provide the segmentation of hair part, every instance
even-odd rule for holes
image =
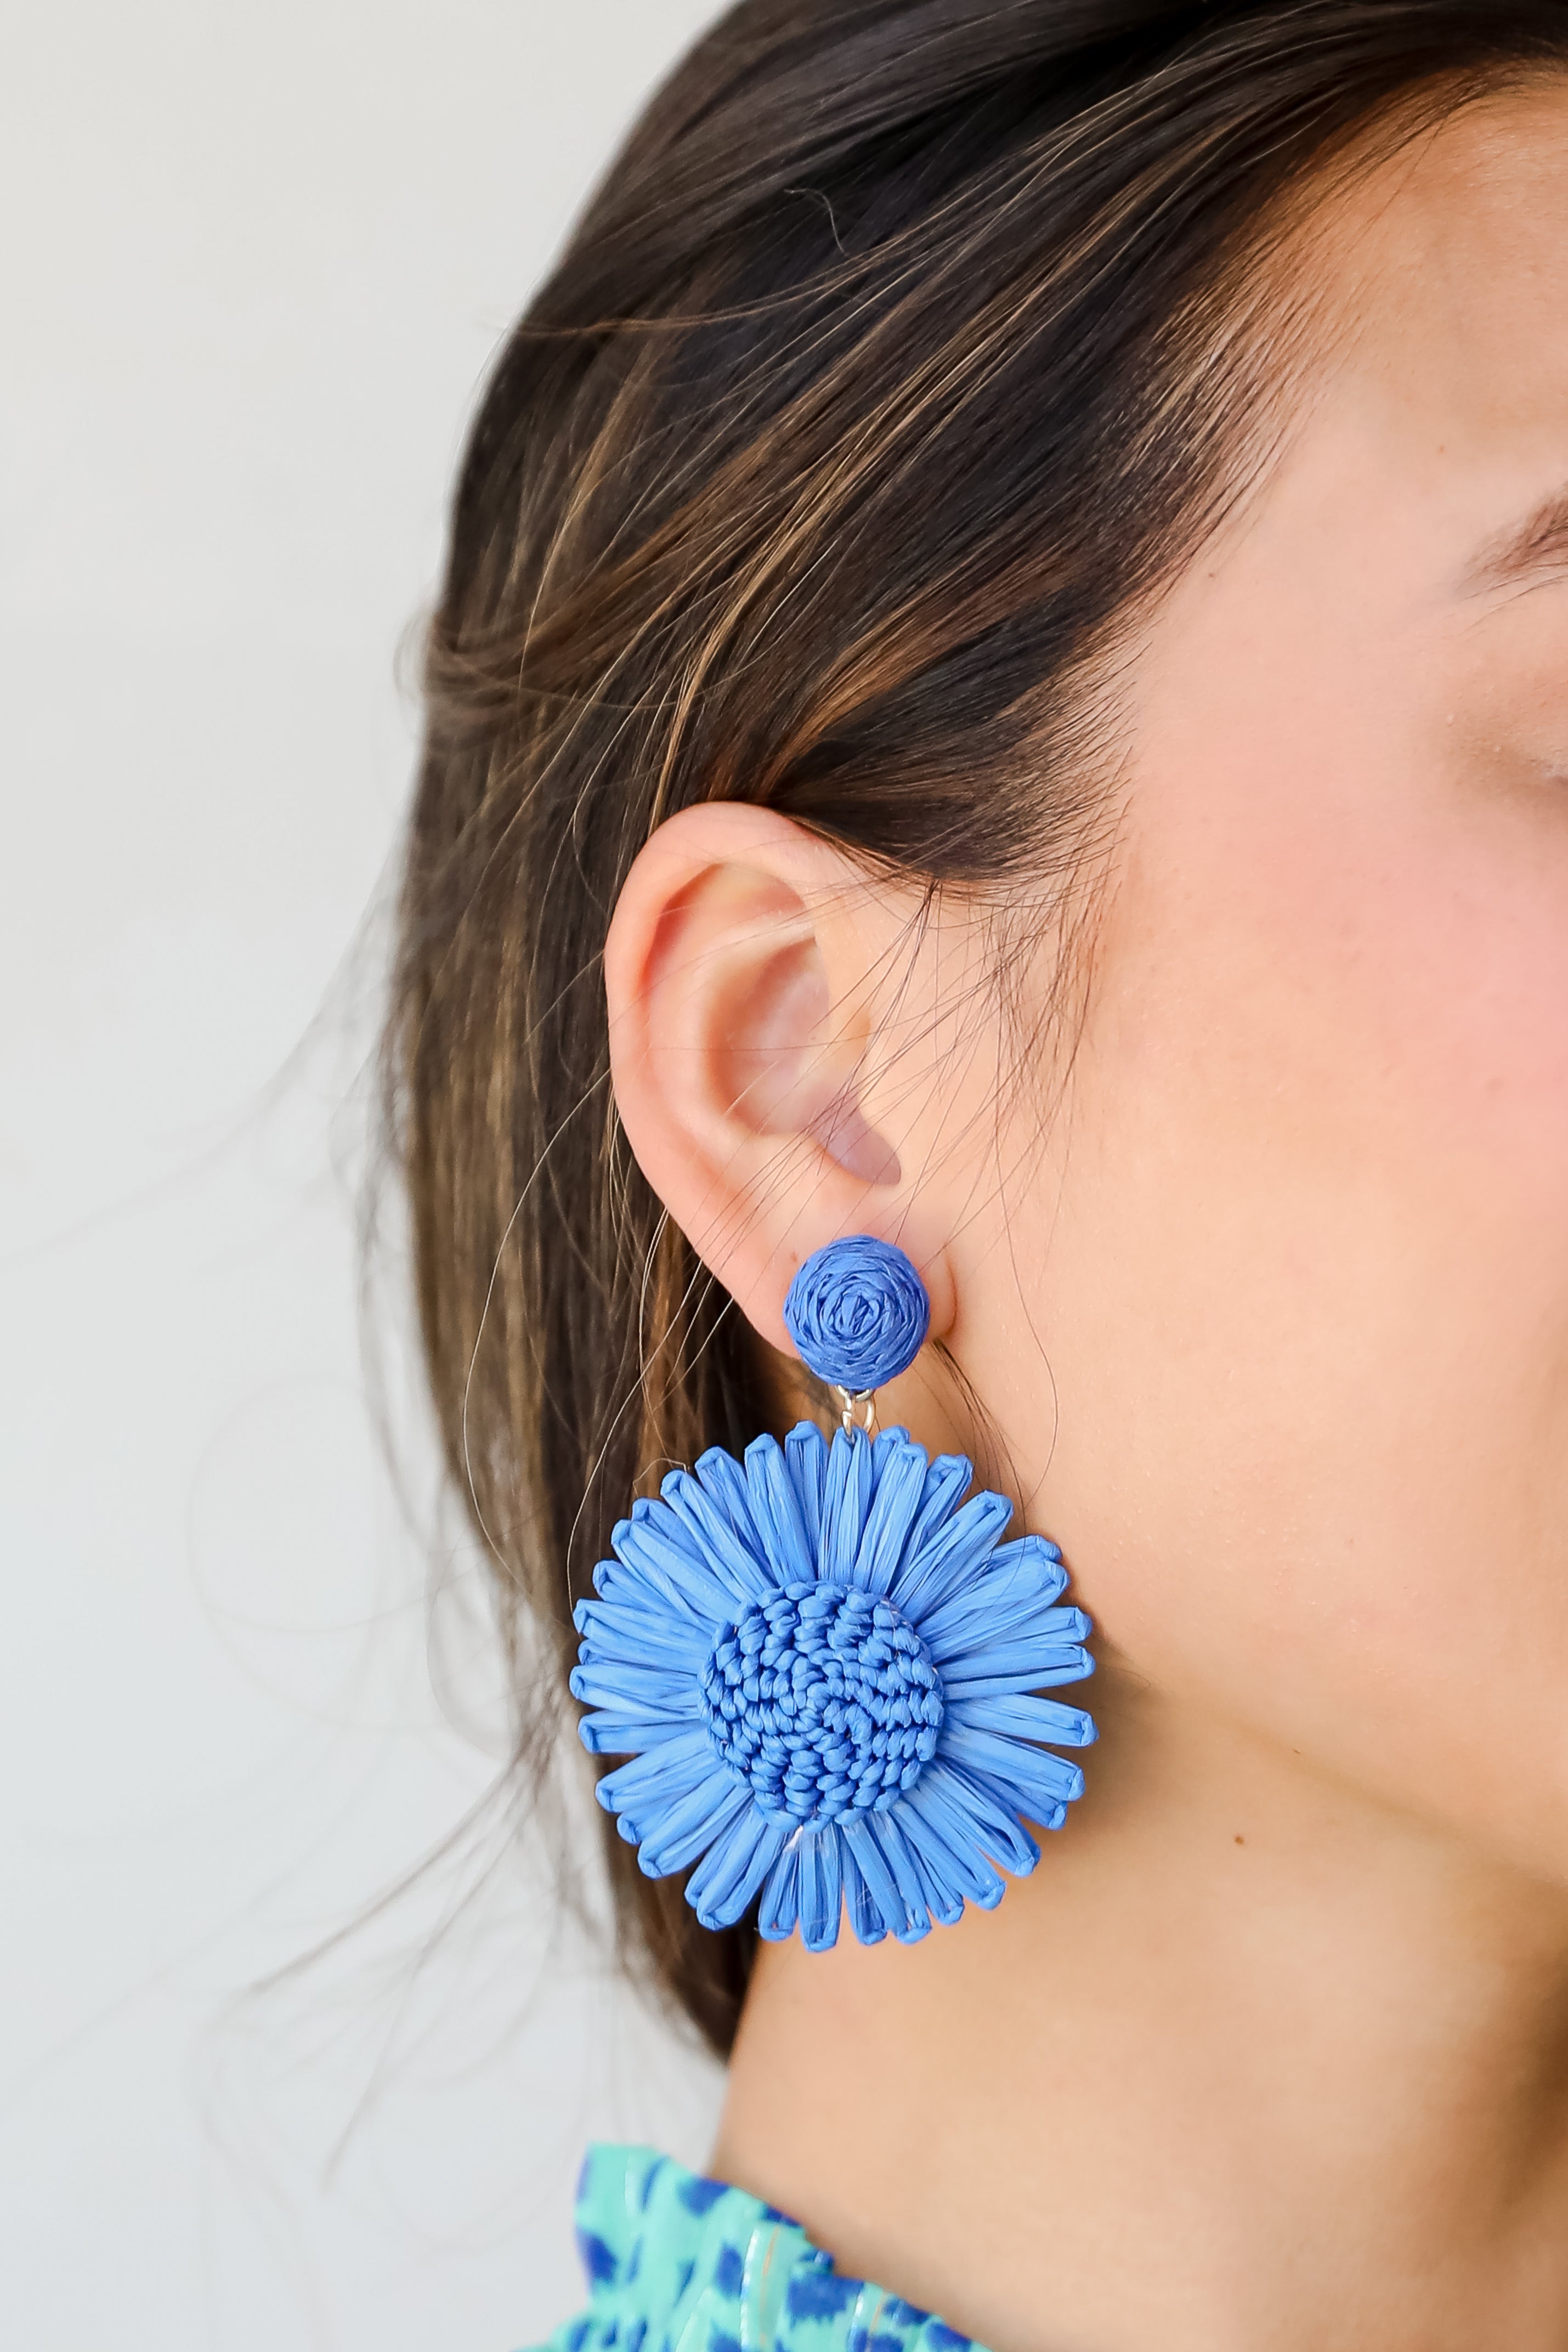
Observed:
[[[622,879],[655,826],[700,800],[761,802],[929,888],[1061,898],[1104,836],[1115,666],[1156,598],[1267,463],[1313,290],[1270,267],[1331,159],[1383,154],[1508,75],[1562,64],[1568,27],[1562,0],[742,0],[700,41],[653,100],[494,367],[460,467],[444,582],[427,637],[425,744],[408,841],[384,1073],[392,1154],[410,1194],[422,1330],[449,1472],[492,1556],[500,1633],[516,1680],[517,1771],[534,1776],[566,1727],[571,1614],[632,1495],[716,1443],[737,1452],[782,1412],[768,1356],[669,1220],[628,1151],[612,1101],[601,954]],[[622,1944],[721,2054],[730,2047],[755,1948],[754,1927],[703,1931],[674,1882],[649,1882],[605,1822]]]

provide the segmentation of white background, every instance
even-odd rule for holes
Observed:
[[[376,1020],[374,905],[409,788],[415,715],[393,683],[397,643],[435,581],[446,486],[485,363],[641,95],[712,8],[695,0],[136,0],[14,11],[0,107],[4,814],[0,866],[0,2336],[29,2352],[502,2352],[538,2338],[580,2298],[568,2227],[571,2172],[590,2132],[650,2138],[700,2160],[715,2103],[715,2076],[612,1988],[502,1818],[485,1815],[445,1863],[318,1965],[260,1994],[246,1989],[354,1918],[463,1819],[488,1785],[486,1652],[461,1546],[447,1568],[457,1602],[434,1688],[423,1608],[432,1475],[391,1331],[392,1401],[410,1508],[393,1496],[359,1351],[353,1187],[363,1162],[362,1067]]]

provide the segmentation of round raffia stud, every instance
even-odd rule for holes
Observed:
[[[804,1363],[820,1379],[857,1399],[896,1378],[915,1361],[929,1330],[930,1300],[917,1270],[903,1250],[871,1235],[835,1240],[806,1259],[794,1276],[784,1305],[784,1323]]]

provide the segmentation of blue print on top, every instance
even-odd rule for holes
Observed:
[[[790,2281],[786,2307],[789,2319],[810,2319],[836,2316],[850,2311],[860,2292],[861,2283],[819,2273],[815,2275],[805,2273]]]
[[[726,2294],[739,2295],[744,2285],[744,2262],[742,2254],[735,2246],[727,2244],[720,2249],[713,2267],[713,2283],[716,2289]]]
[[[689,2177],[680,2186],[678,2192],[682,2202],[689,2211],[699,2216],[705,2214],[727,2193],[724,2184],[704,2179]]]
[[[696,2177],[646,2149],[601,2147],[592,2149],[580,2188],[577,2223],[591,2294],[588,2312],[562,2326],[541,2352],[970,2352],[983,2348],[910,2302],[841,2273],[796,2221],[743,2190]]]
[[[586,2275],[591,2284],[615,2280],[618,2267],[616,2256],[601,2237],[580,2227],[575,2234],[578,2251]]]

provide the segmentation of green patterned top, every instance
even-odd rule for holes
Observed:
[[[559,2328],[540,2352],[970,2352],[971,2340],[894,2294],[838,2273],[830,2256],[811,2245],[800,2225],[739,2189],[696,2177],[652,2150],[602,2146],[590,2148],[577,2200],[577,2241],[591,2291],[588,2310]]]

